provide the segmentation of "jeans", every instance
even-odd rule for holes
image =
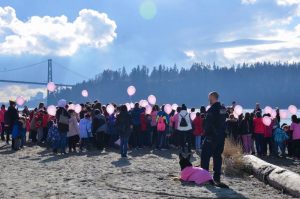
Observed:
[[[207,136],[204,140],[202,148],[201,159],[201,167],[206,170],[209,171],[209,165],[211,156],[213,159],[213,165],[214,175],[213,177],[215,181],[220,181],[220,179],[222,168],[222,155],[224,148],[225,139],[225,135],[223,136],[220,135],[214,139],[208,139]]]
[[[129,138],[127,137],[120,137],[120,153],[122,157],[126,156],[127,155],[127,151]]]
[[[278,147],[280,149],[281,155],[285,156],[285,154],[286,146],[284,142],[274,142],[274,147],[273,151],[274,155],[278,155]]]
[[[264,134],[262,133],[255,133],[255,137],[256,151],[258,156],[262,156],[263,155],[264,145]]]
[[[199,135],[200,136],[195,136],[195,146],[196,150],[200,150],[201,148],[201,138],[203,138]]]
[[[65,153],[65,150],[67,142],[67,132],[60,132],[60,140],[59,145],[60,151],[61,153]]]
[[[157,139],[156,148],[160,149],[164,147],[165,145],[166,135],[166,131],[157,131]]]

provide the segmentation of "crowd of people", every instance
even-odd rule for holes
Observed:
[[[107,113],[106,106],[97,101],[81,104],[81,111],[77,113],[72,107],[72,103],[65,100],[59,100],[55,115],[49,115],[43,102],[35,110],[30,110],[25,106],[21,112],[16,109],[16,102],[12,101],[7,109],[3,104],[0,111],[1,139],[8,144],[12,140],[11,146],[13,150],[19,150],[29,141],[34,144],[45,144],[51,147],[54,153],[65,154],[68,147],[70,152],[89,150],[94,147],[101,150],[118,146],[122,157],[127,157],[128,146],[131,150],[138,150],[146,147],[156,150],[166,150],[174,147],[184,152],[190,153],[194,150],[205,158],[209,158],[215,154],[203,154],[204,142],[209,141],[211,137],[219,137],[213,134],[230,137],[238,144],[243,146],[244,153],[248,154],[252,153],[261,156],[269,155],[285,157],[286,155],[300,159],[300,119],[293,115],[291,125],[281,124],[279,112],[276,117],[272,119],[272,124],[266,127],[262,118],[270,115],[264,114],[258,104],[253,112],[239,115],[237,119],[234,113],[235,103],[228,107],[210,99],[211,106],[207,111],[204,105],[197,112],[195,108],[188,109],[184,103],[168,115],[163,106],[154,105],[150,114],[138,102],[129,110],[127,106],[114,104],[114,114]],[[224,146],[223,139],[220,139],[220,143],[216,144],[222,154]],[[217,114],[222,115],[219,119],[210,119],[210,113],[213,117]],[[217,124],[220,134],[214,129]],[[218,100],[218,94],[212,95]]]

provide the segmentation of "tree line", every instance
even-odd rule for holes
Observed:
[[[172,67],[168,67],[161,65],[152,69],[146,66],[135,66],[129,73],[125,67],[115,70],[106,69],[97,75],[92,79],[76,84],[73,88],[62,89],[50,96],[50,102],[55,104],[57,100],[61,98],[78,103],[88,101],[92,101],[97,99],[104,103],[122,103],[139,101],[141,99],[147,99],[148,95],[152,94],[156,96],[159,104],[168,103],[185,103],[189,106],[197,107],[208,104],[207,95],[210,91],[218,91],[221,97],[220,99],[224,104],[230,104],[233,100],[247,108],[252,108],[257,101],[263,105],[277,106],[284,108],[291,104],[300,105],[300,63],[285,63],[277,62],[273,63],[267,62],[258,62],[260,63],[234,65],[230,67],[221,67],[215,64],[211,65],[200,63],[194,63],[190,68],[180,68],[175,65]],[[131,98],[128,97],[126,90],[129,85],[134,85],[137,90],[136,94]],[[81,97],[81,92],[84,88],[90,93],[88,98]]]

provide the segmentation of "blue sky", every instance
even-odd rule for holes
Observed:
[[[300,61],[300,0],[138,0],[1,0],[0,5],[0,70],[7,69],[39,62],[51,58],[56,62],[81,74],[81,76],[74,74],[62,69],[59,65],[54,63],[54,82],[74,83],[93,76],[107,68],[115,69],[125,66],[128,70],[137,65],[146,65],[152,67],[161,64],[172,66],[176,64],[181,67],[188,67],[195,62],[211,63],[215,62],[225,67],[242,62],[269,61]],[[0,73],[0,79],[7,79],[46,81],[46,63],[24,71]],[[0,84],[0,100],[21,95],[28,97],[45,88],[28,86]]]

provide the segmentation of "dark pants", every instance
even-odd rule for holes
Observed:
[[[166,133],[166,131],[157,131],[157,137],[156,148],[160,149],[164,147],[165,147]]]
[[[4,122],[1,122],[1,133],[0,131],[1,135],[1,140],[4,141],[5,141],[5,131]]]
[[[6,141],[7,144],[10,140],[10,134],[12,133],[12,129],[8,127],[5,127]]]
[[[273,150],[272,145],[273,147],[273,142],[272,137],[268,137],[270,138],[264,138],[264,139],[263,154],[266,155],[267,155],[268,150],[269,151],[269,155],[273,154]]]
[[[76,145],[78,141],[79,137],[79,135],[73,135],[75,136],[68,137],[68,140],[69,152],[73,151],[72,150],[72,148],[75,152],[76,150]]]
[[[191,152],[192,142],[192,132],[190,131],[179,131],[180,137],[180,139],[182,151],[183,152],[185,153],[185,148],[187,143],[188,149],[189,154]]]
[[[222,168],[222,155],[224,148],[225,136],[218,136],[220,137],[216,138],[213,140],[205,138],[202,148],[201,159],[201,167],[206,170],[209,171],[209,165],[211,156],[213,159],[213,165],[214,175],[213,177],[215,181],[220,181],[220,179]]]
[[[300,158],[300,139],[296,139],[298,140],[293,140],[293,153],[294,157],[299,158]]]
[[[104,132],[102,131],[100,132],[96,132],[96,147],[101,150],[103,150],[104,146]]]
[[[33,143],[36,143],[37,141],[37,131],[35,130],[30,130],[30,137]]]
[[[158,134],[157,136],[157,128],[158,127],[154,126],[152,128],[152,133],[151,144],[152,146],[156,146],[157,138]]]
[[[260,133],[255,133],[255,139],[256,151],[258,156],[262,156],[263,154],[264,138],[264,134]]]
[[[133,125],[133,129],[132,133],[130,137],[130,143],[134,149],[135,148],[138,147],[138,139],[140,132],[140,125]]]

